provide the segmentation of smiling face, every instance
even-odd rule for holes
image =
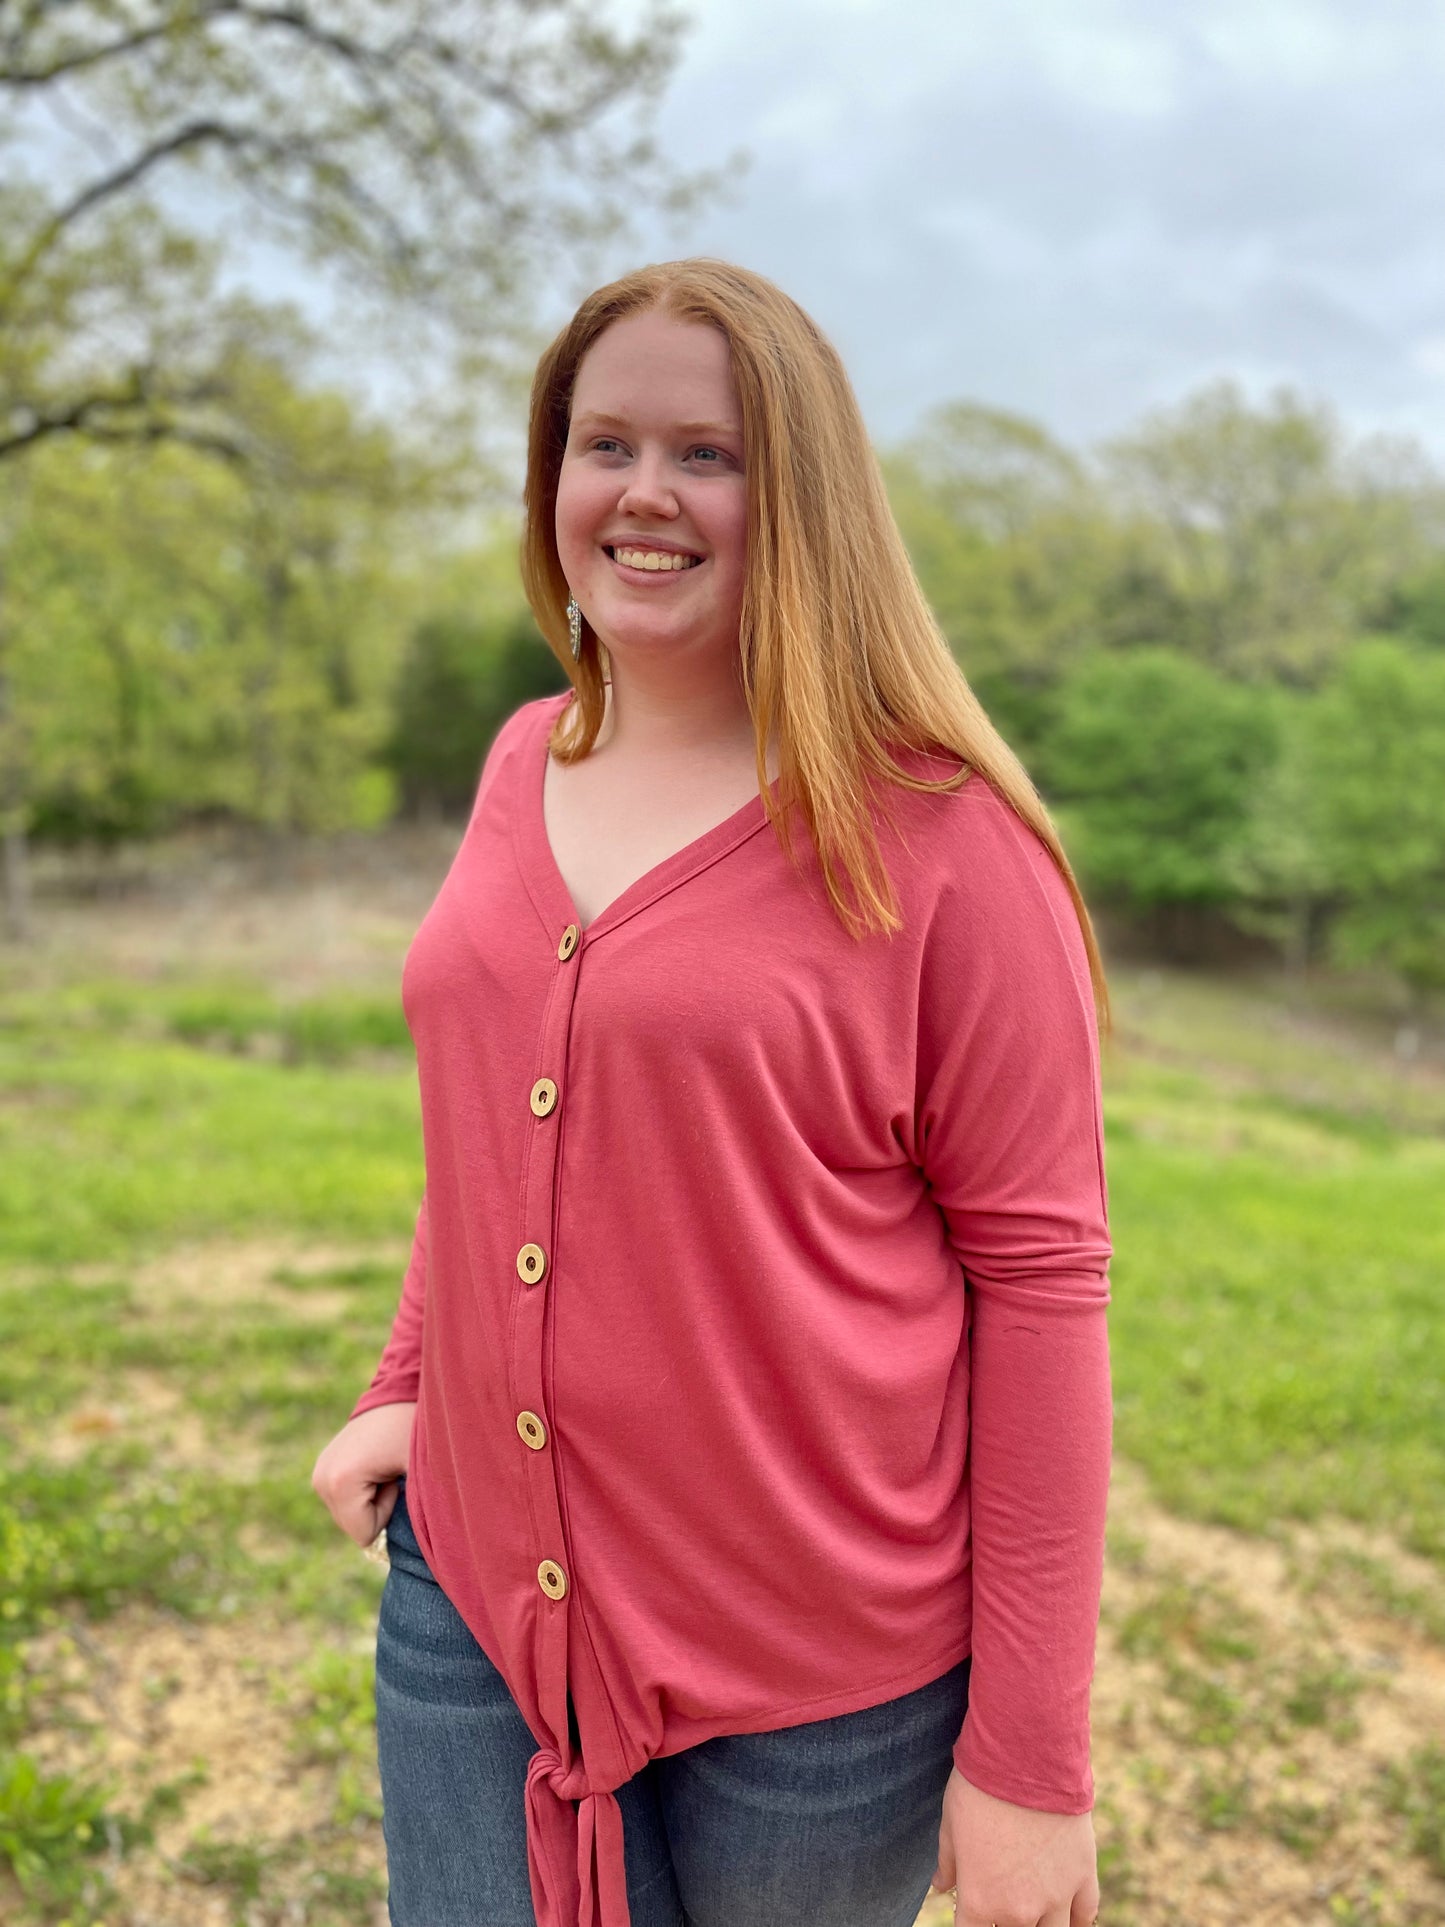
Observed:
[[[575,380],[568,437],[558,479],[555,528],[559,559],[570,587],[587,620],[613,657],[663,651],[719,655],[737,650],[746,563],[747,503],[741,414],[726,337],[714,327],[648,310],[611,323],[582,358]]]

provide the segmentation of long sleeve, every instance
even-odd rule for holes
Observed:
[[[427,1199],[424,1191],[418,1210],[412,1248],[391,1333],[368,1389],[352,1408],[351,1418],[380,1405],[416,1401],[421,1369],[422,1322],[425,1302],[428,1236]]]
[[[958,1771],[980,1789],[1012,1803],[1061,1812],[1086,1812],[1093,1804],[1088,1714],[1101,1586],[1112,1425],[1107,1328],[1109,1242],[1096,1024],[1084,946],[1071,898],[1046,848],[998,798],[971,779],[961,796],[962,872],[935,912],[922,985],[919,1062],[923,1166],[969,1288],[971,1400],[968,1455],[972,1549],[973,1627],[969,1708],[953,1754]]]

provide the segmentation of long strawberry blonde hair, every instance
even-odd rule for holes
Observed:
[[[539,360],[531,393],[521,570],[527,598],[543,633],[577,692],[554,726],[550,749],[565,764],[589,754],[605,717],[605,682],[601,642],[584,620],[580,656],[572,658],[566,615],[569,592],[555,545],[555,506],[576,375],[587,350],[614,321],[649,310],[717,328],[727,338],[742,414],[748,509],[746,578],[740,632],[741,674],[756,732],[759,788],[784,851],[792,858],[790,814],[795,804],[808,826],[832,906],[852,936],[902,926],[869,804],[878,780],[914,790],[955,790],[975,770],[995,787],[1050,851],[1078,910],[1101,1028],[1112,1025],[1105,971],[1092,922],[1057,830],[1029,775],[988,717],[954,658],[913,572],[850,381],[835,349],[803,309],[764,276],[720,260],[698,257],[643,267],[591,293]],[[900,767],[889,745],[954,753],[964,767],[934,782]],[[779,776],[776,798],[767,778],[767,746],[777,738]]]

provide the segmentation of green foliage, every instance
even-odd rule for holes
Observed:
[[[1438,556],[1391,586],[1381,611],[1380,628],[1403,634],[1435,649],[1445,649],[1445,557]]]
[[[231,1904],[230,1921],[240,1927],[258,1919],[304,1918],[309,1927],[354,1927],[354,1923],[372,1917],[384,1893],[375,1873],[327,1863],[325,1855],[344,1845],[348,1831],[339,1819],[321,1841],[293,1836],[283,1841],[216,1838],[208,1828],[198,1830],[176,1862],[176,1870],[183,1878],[203,1887],[222,1890]]]
[[[1445,637],[1441,477],[1417,447],[1380,440],[1350,445],[1331,409],[1281,390],[1259,405],[1228,380],[1205,387],[1082,460],[1032,423],[961,401],[935,410],[916,437],[884,458],[890,497],[921,584],[975,692],[1046,791],[1087,887],[1148,924],[1166,952],[1192,950],[1208,916],[1275,943],[1295,965],[1383,966],[1420,993],[1445,979],[1445,873],[1439,858],[1440,739],[1437,665]]]
[[[407,806],[464,814],[472,801],[485,753],[502,722],[524,701],[567,687],[567,676],[525,611],[490,621],[460,614],[433,617],[417,626],[402,664],[394,697],[393,726],[385,753]]]
[[[5,1026],[13,1035],[35,1038],[38,1032],[53,1025],[72,1033],[97,1033],[141,1039],[177,1039],[200,1049],[242,1056],[258,1056],[289,1064],[356,1062],[379,1053],[412,1052],[412,1042],[397,994],[378,995],[359,991],[331,991],[317,996],[285,999],[244,980],[197,980],[168,985],[83,981],[39,995],[15,991],[6,999]]]
[[[240,1054],[254,1052],[273,1041],[278,1055],[285,1063],[342,1063],[369,1051],[412,1051],[411,1038],[398,999],[334,993],[287,1004],[253,993],[200,992],[170,1000],[165,1015],[170,1032],[185,1041],[212,1047],[216,1045]]]
[[[1328,1841],[1342,1818],[1339,1803],[1275,1798],[1265,1804],[1261,1816],[1268,1832],[1291,1851],[1306,1859],[1313,1859]]]
[[[1225,1098],[1201,1076],[1136,1064],[1113,1077],[1107,1108],[1111,1213],[1116,1246],[1111,1312],[1119,1450],[1147,1467],[1162,1501],[1177,1510],[1258,1531],[1280,1517],[1313,1518],[1328,1510],[1397,1531],[1406,1543],[1434,1558],[1445,1557],[1445,1331],[1434,1310],[1445,1245],[1438,1199],[1445,1181],[1445,1148],[1436,1137],[1386,1133],[1371,1138],[1334,1126],[1351,1120],[1321,1100],[1315,1118],[1265,1089]]]
[[[274,369],[253,365],[234,374],[258,456],[273,472],[264,485],[176,447],[140,454],[124,447],[78,461],[74,451],[51,448],[31,458],[21,476],[0,479],[14,503],[14,533],[7,550],[5,620],[0,639],[11,727],[1,744],[35,838],[112,843],[208,815],[226,814],[278,829],[328,829],[373,823],[390,812],[391,796],[374,754],[384,731],[396,591],[379,552],[383,526],[395,540],[405,525],[395,498],[417,475],[388,437],[358,421],[340,397],[301,393]]]
[[[1137,1608],[1125,1617],[1118,1630],[1119,1646],[1127,1655],[1161,1657],[1183,1644],[1210,1665],[1258,1657],[1260,1626],[1243,1615],[1240,1607],[1207,1583],[1173,1573]]]
[[[1053,724],[1041,757],[1049,789],[1064,806],[1083,880],[1110,900],[1141,910],[1164,904],[1216,905],[1230,898],[1229,854],[1244,825],[1250,782],[1270,761],[1276,741],[1272,717],[1256,693],[1230,684],[1202,664],[1161,647],[1093,657],[1066,676],[1058,693]]]
[[[402,1059],[394,1069],[302,1063],[286,1068],[133,1037],[78,1030],[48,1038],[0,1030],[0,1077],[12,1095],[0,1111],[0,1248],[9,1257],[56,1263],[106,1257],[180,1236],[201,1236],[248,1224],[385,1234],[413,1214],[421,1180],[414,1069]],[[67,1172],[60,1204],[54,1184],[57,1167]]]
[[[250,1901],[257,1899],[261,1893],[267,1858],[264,1849],[254,1842],[216,1840],[203,1831],[195,1836],[180,1861],[180,1870],[189,1878],[203,1885],[222,1885],[233,1889],[237,1900]]]
[[[305,1757],[334,1761],[361,1757],[373,1743],[372,1726],[374,1711],[374,1655],[370,1649],[349,1654],[332,1651],[321,1653],[307,1670],[303,1680],[309,1703],[296,1728],[296,1745]]]
[[[1309,1727],[1331,1726],[1348,1735],[1359,1730],[1352,1711],[1354,1702],[1365,1682],[1360,1674],[1334,1660],[1326,1660],[1304,1670],[1291,1684],[1283,1705],[1284,1715],[1297,1725]]]
[[[0,1638],[8,1644],[55,1624],[61,1608],[76,1608],[88,1618],[102,1619],[136,1601],[190,1615],[214,1609],[245,1562],[231,1543],[245,1502],[240,1489],[218,1489],[214,1478],[197,1472],[160,1474],[149,1469],[147,1448],[132,1439],[94,1450],[70,1464],[38,1457],[13,1463],[0,1507],[0,1542],[6,1556],[0,1601]],[[34,1355],[16,1362],[20,1377],[33,1380]],[[164,1347],[149,1347],[149,1364],[165,1366]],[[56,1299],[46,1302],[45,1313],[54,1321]],[[5,1293],[0,1304],[7,1309],[13,1294]],[[47,1330],[55,1338],[60,1330],[52,1321]]]
[[[105,1845],[106,1795],[66,1775],[46,1775],[29,1754],[0,1753],[0,1854],[9,1865],[25,1897],[52,1912],[74,1904],[83,1906],[98,1897],[99,1884],[89,1863]]]
[[[341,1825],[352,1825],[359,1817],[380,1818],[380,1807],[366,1788],[375,1749],[375,1677],[374,1642],[368,1641],[366,1649],[351,1653],[325,1652],[308,1669],[303,1681],[307,1699],[295,1729],[295,1747],[301,1759],[325,1762],[337,1768],[335,1817]]]
[[[1445,988],[1445,655],[1429,654],[1383,639],[1363,642],[1353,649],[1312,709],[1308,751],[1314,782],[1313,812],[1323,858],[1344,903],[1333,935],[1334,954],[1347,964],[1382,960],[1418,989]]]
[[[1217,381],[1196,391],[1174,409],[1158,411],[1103,451],[1109,494],[1121,512],[1142,518],[1149,531],[1149,574],[1166,584],[1175,611],[1168,638],[1177,647],[1234,675],[1316,685],[1371,617],[1390,585],[1428,555],[1430,538],[1420,510],[1434,480],[1415,450],[1351,450],[1331,408],[1279,389],[1263,406],[1252,405],[1234,381]]]
[[[1383,1768],[1383,1800],[1387,1810],[1404,1817],[1408,1823],[1412,1849],[1424,1858],[1436,1874],[1445,1879],[1445,1746],[1431,1744],[1415,1749],[1405,1762]]]
[[[1320,960],[1326,941],[1329,922],[1342,900],[1338,875],[1324,838],[1321,814],[1328,793],[1328,774],[1314,754],[1314,724],[1318,698],[1291,689],[1260,691],[1259,700],[1267,705],[1276,729],[1275,757],[1254,771],[1244,793],[1247,819],[1223,856],[1223,871],[1232,889],[1231,914],[1242,929],[1268,937],[1279,944],[1291,962],[1300,967]]]
[[[1196,1772],[1194,1784],[1195,1809],[1200,1825],[1210,1831],[1233,1831],[1250,1825],[1254,1817],[1251,1777],[1247,1770],[1217,1773],[1202,1769]]]
[[[1242,898],[1237,913],[1240,923],[1281,938],[1298,961],[1309,961],[1324,951],[1344,966],[1383,963],[1418,992],[1445,986],[1445,656],[1395,639],[1370,637],[1353,645],[1316,696],[1277,696],[1280,753],[1254,782],[1248,828],[1232,852],[1229,873]]]
[[[1091,488],[1082,462],[1030,421],[961,401],[935,409],[912,440],[887,455],[883,464],[890,500],[925,595],[969,680],[1005,734],[1018,745],[1033,745],[1042,729],[1047,693],[1063,669],[1088,642],[1112,539],[1105,506]]]

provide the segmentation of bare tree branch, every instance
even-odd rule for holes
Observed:
[[[241,442],[218,431],[208,431],[175,419],[158,417],[130,423],[105,420],[97,411],[117,404],[111,397],[95,397],[86,399],[52,415],[37,416],[25,429],[7,434],[0,431],[0,461],[44,441],[66,433],[77,433],[92,441],[147,443],[177,442],[196,448],[239,466],[247,466],[249,458]]]
[[[174,416],[169,410],[210,406],[230,399],[230,385],[217,373],[206,373],[183,385],[158,381],[154,367],[135,367],[116,385],[94,388],[63,405],[14,411],[29,417],[21,426],[0,430],[0,459],[52,437],[73,432],[94,440],[155,442],[178,439],[243,464],[248,456],[238,438]]]
[[[168,17],[109,42],[57,56],[41,65],[12,64],[8,50],[21,39],[16,33],[0,36],[0,52],[6,56],[0,63],[0,87],[19,91],[43,88],[68,75],[83,72],[121,58],[165,37],[174,28],[174,17]],[[204,16],[213,9],[200,8],[199,13]],[[41,10],[38,6],[31,13],[37,17]]]

